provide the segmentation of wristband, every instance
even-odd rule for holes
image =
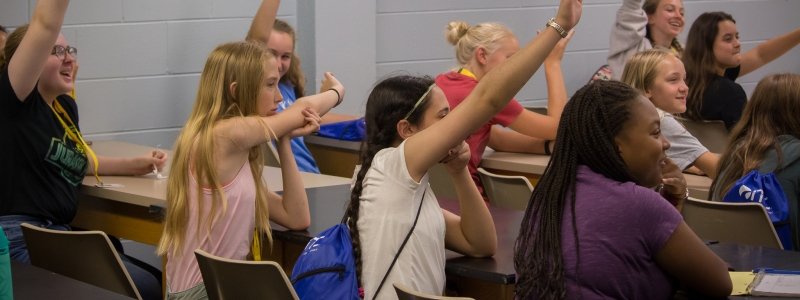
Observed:
[[[340,93],[334,88],[329,88],[329,89],[325,91],[334,91],[336,93],[337,97],[337,101],[334,107],[337,107],[343,100]]]
[[[550,27],[556,30],[561,37],[562,38],[566,38],[568,34],[568,31],[563,28],[562,26],[555,22],[555,18],[550,18],[547,22],[545,26]]]
[[[551,144],[552,140],[546,140],[544,143],[544,152],[546,155],[550,155],[552,154],[550,148],[550,142]]]

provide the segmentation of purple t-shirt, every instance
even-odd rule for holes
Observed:
[[[596,173],[586,166],[580,165],[577,173],[575,209],[576,221],[580,250],[580,265],[576,272],[577,259],[573,231],[571,206],[567,200],[563,222],[562,242],[567,292],[567,298],[597,299],[602,298],[625,299],[670,299],[674,291],[672,280],[656,263],[655,256],[663,247],[673,232],[682,221],[682,216],[669,202],[652,190],[639,186],[632,182],[620,183]]]

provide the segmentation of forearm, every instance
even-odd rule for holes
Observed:
[[[560,60],[556,61],[545,61],[545,76],[547,84],[548,98],[548,109],[547,107],[548,116],[555,118],[557,124],[560,120],[560,118],[567,101],[567,92],[563,77]]]
[[[695,161],[693,165],[695,166],[708,176],[709,178],[714,179],[716,176],[717,171],[719,162],[719,155],[711,152],[705,152],[699,157]]]
[[[760,44],[755,48],[744,55],[740,72],[740,76],[743,76],[776,59],[790,50],[799,44],[800,44],[800,27],[790,32],[774,38]]]
[[[488,146],[496,151],[522,153],[546,154],[546,152],[544,148],[546,140],[541,138],[531,137],[517,132],[513,130],[507,129],[494,125],[491,130]]]
[[[305,107],[310,107],[316,111],[320,116],[323,116],[339,103],[340,99],[338,98],[344,96],[344,91],[337,89],[335,91],[328,89],[330,90],[323,91],[317,94],[300,98],[291,106],[298,105]]]
[[[101,175],[113,176],[116,175],[135,175],[136,167],[135,168],[134,158],[130,157],[119,157],[97,156],[99,164],[98,165],[97,172]],[[94,161],[90,157],[87,171],[87,175],[95,175]]]
[[[57,36],[60,32],[63,22],[65,13],[69,4],[69,0],[41,0],[38,1],[34,10],[34,13],[31,19],[31,26],[41,26],[44,30]]]
[[[262,2],[258,9],[256,14],[254,17],[246,37],[246,40],[251,41],[257,41],[266,44],[268,42],[276,16],[280,0],[262,0]]]
[[[282,201],[282,205],[288,217],[289,223],[283,225],[296,230],[307,228],[311,223],[307,196],[302,178],[297,166],[294,156],[292,152],[290,138],[286,137],[282,137],[277,143],[278,154],[281,162],[281,171],[283,183]]]
[[[329,112],[322,116],[321,124],[327,124],[347,121],[354,120],[359,118],[359,116],[345,114],[341,114],[330,112]]]
[[[497,244],[496,232],[493,220],[485,203],[470,175],[466,167],[459,171],[450,174],[459,202],[460,208],[460,228],[466,241],[471,248],[470,255],[479,257],[482,256],[491,256],[496,252]]]

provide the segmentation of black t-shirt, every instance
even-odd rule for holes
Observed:
[[[705,120],[722,120],[729,130],[739,121],[747,100],[747,96],[741,85],[735,82],[740,72],[740,66],[726,69],[724,77],[716,75],[704,91],[702,104],[700,112],[701,117]]]
[[[77,209],[76,188],[80,186],[87,169],[88,163],[86,156],[67,135],[62,125],[35,87],[24,102],[19,101],[11,86],[6,68],[0,72],[0,128],[4,133],[5,138],[0,138],[0,193],[0,215],[27,215],[46,219],[58,224],[67,224],[74,218]],[[67,95],[62,95],[56,98],[75,125],[78,125],[78,110],[75,101]],[[70,124],[67,118],[61,115],[63,121]]]

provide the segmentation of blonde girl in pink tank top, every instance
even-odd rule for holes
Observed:
[[[310,216],[307,198],[300,175],[291,152],[289,139],[294,136],[305,135],[318,130],[320,117],[341,102],[345,89],[330,73],[326,73],[323,86],[330,87],[326,92],[299,99],[280,114],[276,114],[277,105],[282,99],[278,90],[279,74],[276,59],[262,44],[247,42],[233,42],[218,46],[209,56],[200,77],[199,87],[194,107],[176,142],[168,184],[165,226],[157,252],[167,257],[167,276],[168,298],[174,299],[203,297],[205,291],[193,253],[197,247],[213,254],[233,259],[245,259],[253,239],[253,228],[266,235],[265,248],[271,243],[269,220],[291,229],[299,230],[310,226]],[[262,147],[272,139],[277,139],[279,157],[282,163],[283,196],[267,190],[262,173],[264,163]],[[254,22],[247,36],[271,31],[277,8],[277,1],[264,0],[255,18],[264,22]]]

